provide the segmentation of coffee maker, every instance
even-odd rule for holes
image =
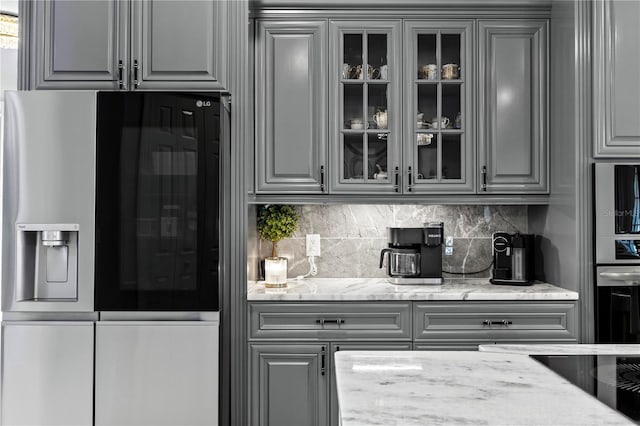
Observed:
[[[394,284],[442,284],[442,256],[443,222],[426,223],[422,228],[387,228],[388,234],[388,247],[382,250],[380,256],[380,268],[383,267],[385,255],[388,253],[387,272],[390,277],[389,281]]]
[[[529,234],[511,234],[504,232],[497,232],[492,235],[493,261],[492,277],[489,281],[493,284],[514,285],[531,285],[534,278],[534,253],[535,235]]]

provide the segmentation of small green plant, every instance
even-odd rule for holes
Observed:
[[[258,230],[262,239],[272,241],[273,245],[272,250],[272,256],[277,257],[277,243],[283,239],[291,237],[297,231],[299,216],[294,206],[285,205],[266,205],[260,207],[258,212],[257,225]]]

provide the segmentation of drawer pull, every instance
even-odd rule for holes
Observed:
[[[488,326],[495,325],[505,325],[503,326],[511,325],[512,323],[512,321],[504,320],[484,320],[483,323],[483,325],[490,325]]]
[[[316,323],[323,325],[326,324],[335,324],[340,325],[344,323],[345,321],[342,319],[320,319],[316,320]]]

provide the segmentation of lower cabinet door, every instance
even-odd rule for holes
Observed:
[[[336,378],[334,364],[334,356],[335,352],[348,350],[369,351],[389,351],[412,350],[412,342],[408,342],[404,343],[359,343],[355,344],[345,343],[331,343],[331,358],[330,362],[331,368],[331,407],[330,411],[331,415],[331,426],[340,426],[339,412],[340,413],[337,393]]]
[[[328,403],[329,363],[328,344],[311,344],[297,345],[275,344],[252,344],[250,348],[251,354],[251,401],[250,426],[326,426],[328,421]]]
[[[61,322],[2,322],[2,413],[0,425],[30,425],[47,426],[51,425],[80,426],[92,425],[93,419],[93,361],[94,329],[93,322],[83,322],[69,321]]]
[[[95,426],[118,425],[136,426],[142,425],[167,426],[171,425],[210,426],[218,425],[218,357],[219,339],[218,321],[103,321],[96,324],[96,355]]]

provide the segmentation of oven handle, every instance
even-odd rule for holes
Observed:
[[[608,279],[614,281],[622,281],[628,285],[640,285],[640,272],[600,272],[599,275],[602,278]]]

